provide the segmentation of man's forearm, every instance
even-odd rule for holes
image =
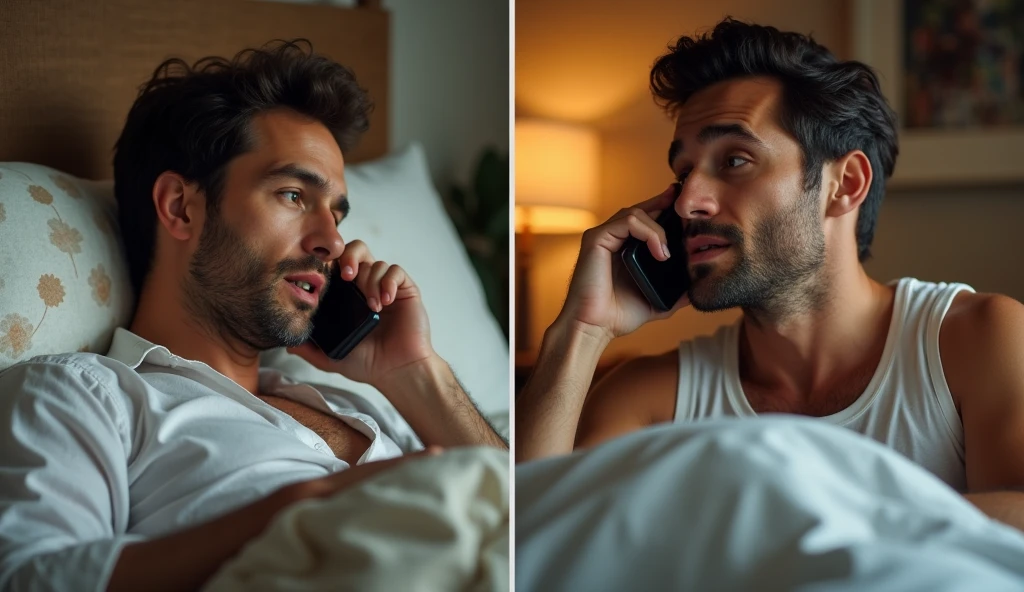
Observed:
[[[965,494],[966,499],[991,518],[1024,531],[1024,491],[994,491],[990,492]]]
[[[143,590],[152,591],[170,591],[198,589],[229,559],[238,553],[247,542],[260,534],[280,510],[297,498],[291,494],[297,490],[293,487],[283,489],[267,497],[212,521],[165,537],[127,545],[122,549],[106,589],[111,592]]]
[[[600,357],[608,343],[607,339],[590,333],[557,320],[546,332],[534,371],[516,402],[516,463],[571,452],[584,403]]]
[[[447,447],[483,445],[496,447],[507,450],[509,446],[482,415],[464,390],[447,363],[437,357],[427,362],[395,373],[385,383],[378,386],[382,393],[388,398],[425,444]]]

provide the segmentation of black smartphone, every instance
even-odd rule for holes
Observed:
[[[666,261],[658,261],[651,253],[646,243],[632,237],[627,240],[620,252],[624,264],[630,275],[652,306],[661,311],[669,311],[689,289],[691,282],[688,267],[688,260],[684,239],[682,220],[671,205],[659,215],[656,221],[665,231],[671,257]]]
[[[380,318],[378,313],[369,308],[363,295],[353,282],[342,279],[336,265],[334,265],[329,285],[312,320],[313,328],[310,340],[328,356],[336,361],[344,358],[379,323]]]

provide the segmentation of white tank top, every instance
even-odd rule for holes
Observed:
[[[973,291],[972,287],[962,284],[931,283],[906,278],[898,280],[892,317],[882,357],[866,390],[847,409],[818,419],[851,429],[889,446],[930,471],[958,491],[966,491],[963,428],[944,375],[939,354],[939,331],[941,323],[955,295],[962,290]],[[721,417],[751,417],[756,415],[743,392],[738,370],[739,322],[720,328],[714,335],[699,337],[681,344],[679,350],[680,373],[675,416],[676,423]]]

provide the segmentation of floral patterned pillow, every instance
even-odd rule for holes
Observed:
[[[37,355],[79,351],[106,353],[115,328],[128,322],[132,306],[132,296],[126,267],[117,232],[116,206],[110,181],[98,182],[78,179],[48,167],[25,163],[0,163],[0,369]]]

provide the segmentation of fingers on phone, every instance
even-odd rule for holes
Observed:
[[[373,295],[376,312],[380,312],[383,306],[383,294],[381,282],[385,274],[390,266],[385,261],[375,261],[370,268],[370,291]]]
[[[375,261],[373,262],[363,262],[360,266],[358,277],[356,281],[357,286],[366,298],[368,306],[376,312],[380,312],[384,306],[393,302],[396,296],[397,288],[405,280],[405,273],[400,267],[389,264],[383,261]]]
[[[670,257],[665,230],[655,222],[651,215],[639,207],[628,209],[625,219],[630,235],[646,243],[650,251],[655,258],[661,260],[666,260]]]
[[[386,271],[382,277],[380,282],[381,300],[384,305],[390,305],[396,298],[398,289],[406,280],[406,275],[404,270],[400,267],[396,265],[391,265]]]
[[[373,263],[373,258],[367,245],[363,241],[355,240],[347,244],[343,253],[338,260],[339,269],[341,276],[344,280],[351,281],[355,279],[363,263]]]

